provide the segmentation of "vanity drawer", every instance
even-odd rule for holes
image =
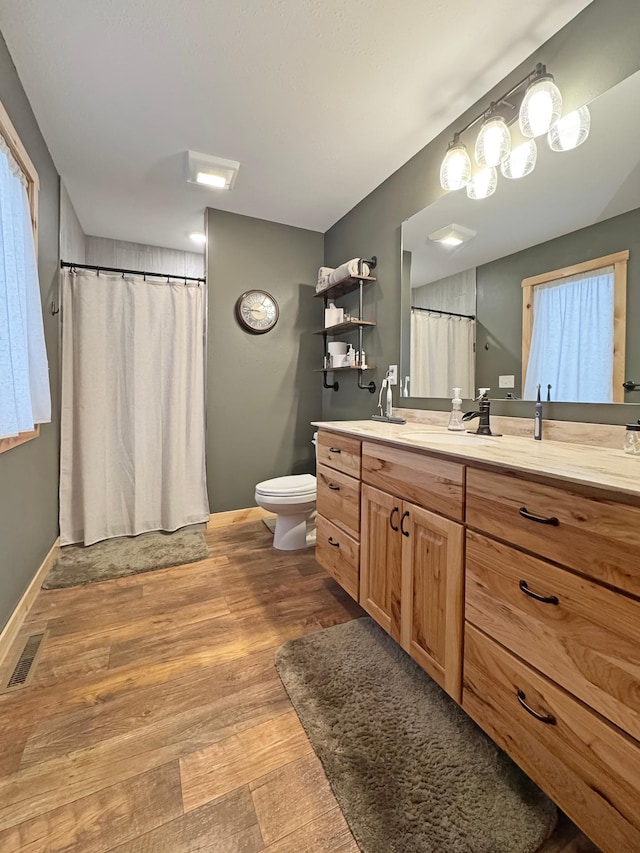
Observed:
[[[463,708],[582,829],[606,853],[637,853],[640,849],[640,745],[471,626],[466,625]],[[551,714],[553,722],[540,721],[520,703],[518,696],[534,713],[544,717]]]
[[[362,478],[364,482],[428,509],[433,510],[456,520],[463,520],[464,472],[463,465],[423,454],[375,443],[364,441],[362,451]]]
[[[361,440],[349,436],[320,429],[318,434],[317,457],[318,463],[334,468],[356,478],[360,478],[361,462]]]
[[[359,543],[322,516],[318,514],[317,519],[316,544],[316,560],[345,590],[354,600],[358,601],[359,581]]]
[[[640,602],[475,533],[467,532],[466,549],[466,619],[521,657],[640,741]],[[541,601],[532,596],[541,596],[552,601]]]
[[[323,465],[317,465],[317,512],[331,521],[353,537],[358,539],[360,531],[360,481]]]
[[[466,520],[468,525],[572,568],[579,572],[640,596],[640,508],[599,497],[589,497],[574,490],[526,481],[512,475],[487,472],[469,468],[467,472],[466,503]],[[555,519],[555,523],[543,523],[524,516],[525,512],[540,519]]]

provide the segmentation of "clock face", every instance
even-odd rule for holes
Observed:
[[[259,290],[251,290],[242,294],[237,300],[235,308],[236,316],[241,326],[252,333],[260,334],[270,331],[275,325],[279,316],[279,309],[274,297],[265,291]]]

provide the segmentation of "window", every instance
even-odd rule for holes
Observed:
[[[51,407],[48,370],[37,267],[37,206],[39,182],[37,173],[4,108],[0,104],[0,453],[38,435],[38,425],[51,420]]]
[[[626,328],[626,287],[628,250],[523,280],[523,399],[535,399],[539,384],[542,398],[557,401],[602,403],[623,402],[623,393]]]

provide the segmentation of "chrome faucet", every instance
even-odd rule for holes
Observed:
[[[492,432],[490,425],[490,402],[487,395],[489,388],[480,388],[477,400],[479,403],[479,410],[467,412],[462,416],[462,421],[467,422],[479,417],[479,424],[475,434],[484,436],[501,435]]]

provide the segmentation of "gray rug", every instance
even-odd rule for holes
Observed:
[[[287,643],[276,652],[276,667],[323,767],[356,841],[364,853],[534,853],[552,833],[557,821],[557,808],[475,724],[371,619],[364,617]]]
[[[133,537],[123,537],[106,540],[90,546],[72,545],[63,547],[42,586],[46,589],[64,588],[112,579],[198,561],[208,558],[208,550],[203,533],[192,529],[182,529],[172,533],[152,532]]]

